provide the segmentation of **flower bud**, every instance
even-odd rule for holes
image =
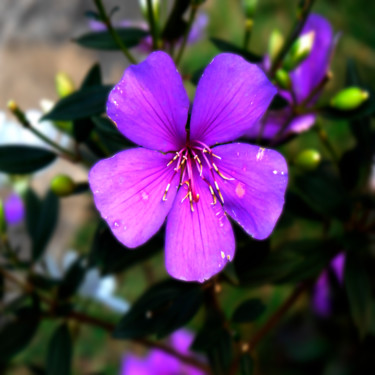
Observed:
[[[279,87],[283,89],[288,90],[291,88],[291,80],[289,75],[288,72],[282,69],[278,69],[275,74],[275,79]]]
[[[242,7],[245,14],[245,17],[249,19],[253,19],[254,17],[257,4],[258,0],[242,0]]]
[[[0,236],[1,236],[6,233],[6,228],[5,211],[3,202],[0,198]]]
[[[276,29],[272,31],[269,41],[268,48],[268,54],[272,62],[275,58],[279,53],[284,43],[284,38],[280,31]]]
[[[55,82],[56,90],[60,98],[62,98],[69,95],[75,91],[75,87],[73,82],[72,80],[66,73],[60,72],[55,77]]]
[[[357,108],[365,102],[369,97],[369,93],[366,91],[358,87],[349,87],[343,90],[342,90],[331,99],[330,104],[334,108],[342,110],[353,110]]]
[[[60,174],[54,177],[51,182],[51,190],[57,195],[62,197],[67,196],[71,194],[75,191],[76,184],[74,182],[69,176]]]
[[[298,154],[295,160],[295,165],[305,170],[314,170],[319,165],[321,161],[321,157],[320,153],[316,150],[312,149],[306,149]]]
[[[290,71],[297,67],[298,65],[308,57],[312,49],[315,38],[315,31],[310,32],[305,34],[298,38],[291,47],[283,62],[283,68],[288,71]]]

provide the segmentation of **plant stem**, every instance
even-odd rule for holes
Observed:
[[[325,147],[330,154],[332,159],[332,160],[337,167],[338,169],[339,167],[339,158],[332,144],[329,139],[327,134],[325,130],[319,122],[317,122],[314,128],[321,142]]]
[[[280,51],[275,58],[272,64],[271,68],[269,72],[270,77],[273,77],[290,48],[301,32],[304,26],[310,11],[315,0],[305,0],[302,7],[298,10],[297,14],[297,18],[294,26],[292,30]]]
[[[253,24],[254,23],[253,19],[247,18],[245,21],[245,27],[244,40],[243,47],[246,51],[247,49],[250,41]]]
[[[147,0],[147,11],[148,19],[150,30],[152,36],[153,50],[157,50],[158,48],[158,33],[157,26],[155,21],[153,8],[152,1],[153,0]]]
[[[8,103],[8,108],[22,125],[24,127],[30,131],[39,138],[60,152],[66,157],[74,161],[78,161],[77,155],[74,154],[53,141],[31,125],[25,114],[18,106],[13,100]]]
[[[289,297],[287,299],[255,334],[249,342],[249,351],[253,350],[258,343],[279,323],[281,319],[284,315],[294,304],[310,285],[307,281],[303,283],[299,284]]]
[[[105,24],[109,33],[114,41],[118,46],[121,50],[125,56],[132,64],[136,64],[137,62],[123,42],[116,31],[113,27],[112,23],[103,5],[102,0],[93,0],[95,4],[99,14],[102,20]]]
[[[188,22],[181,45],[176,58],[175,61],[176,65],[179,65],[180,62],[186,46],[189,34],[190,34],[191,28],[194,22],[198,9],[198,5],[193,4],[191,7],[191,10]]]

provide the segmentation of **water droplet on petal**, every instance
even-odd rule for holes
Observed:
[[[118,228],[120,225],[118,221],[114,221],[112,225],[113,228]]]
[[[224,260],[225,257],[225,255],[224,251],[221,251],[221,256]]]
[[[148,200],[149,196],[145,191],[142,191],[141,194],[143,200]]]
[[[127,226],[124,226],[123,229],[125,232],[127,230]]]
[[[274,170],[273,173],[274,174],[276,175],[278,172],[277,170]]]

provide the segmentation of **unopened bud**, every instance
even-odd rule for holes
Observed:
[[[156,20],[159,18],[160,10],[160,0],[151,0],[152,5],[152,9],[154,17]],[[142,14],[146,20],[147,18],[148,20],[148,1],[146,0],[139,0],[139,4],[141,9]]]
[[[24,112],[22,111],[14,100],[9,100],[7,104],[8,109],[9,109],[18,120],[24,127],[29,127],[30,125],[29,121],[28,121]]]
[[[305,170],[314,170],[319,165],[321,161],[321,157],[320,153],[316,150],[312,149],[306,149],[298,154],[295,160],[295,165]]]
[[[55,77],[55,82],[56,90],[60,98],[66,97],[75,91],[75,87],[73,82],[72,80],[66,73],[60,72]]]
[[[308,57],[312,49],[314,43],[315,37],[315,33],[316,32],[312,31],[307,33],[300,37],[295,41],[287,55],[284,60],[283,64],[283,68],[289,72],[295,68]]]
[[[334,108],[342,110],[353,110],[357,108],[365,102],[369,97],[369,93],[366,91],[358,87],[348,87],[337,94],[331,99],[330,104]]]
[[[67,196],[71,194],[75,191],[76,184],[74,182],[69,176],[65,175],[57,175],[52,179],[51,184],[51,190],[57,195],[62,197]]]
[[[291,80],[289,75],[288,72],[282,69],[278,69],[275,74],[275,79],[279,87],[283,89],[288,90],[291,88]]]
[[[242,0],[242,7],[245,14],[245,17],[249,19],[253,19],[254,17],[257,4],[258,0]]]
[[[276,29],[272,31],[269,41],[268,50],[268,54],[272,62],[275,58],[279,53],[284,43],[284,38],[280,31]]]
[[[6,232],[6,227],[5,212],[4,205],[2,199],[0,199],[0,236],[4,235]]]

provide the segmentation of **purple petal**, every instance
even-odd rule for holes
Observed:
[[[199,82],[193,106],[191,121],[191,139],[203,142],[210,146],[215,144],[234,140],[245,134],[247,130],[256,124],[268,107],[273,97],[276,93],[276,89],[270,82],[260,68],[245,61],[242,57],[232,54],[225,53],[217,56],[205,70]]]
[[[107,114],[116,124],[119,130],[128,138],[139,145],[152,149],[164,151],[178,151],[185,142],[186,138],[185,124],[186,125],[189,106],[189,100],[180,76],[171,58],[165,52],[154,52],[143,62],[137,65],[133,65],[127,68],[120,82],[114,87],[109,96],[107,104]]]
[[[12,193],[6,200],[4,204],[4,210],[5,218],[6,222],[10,225],[15,225],[19,223],[24,219],[25,213],[24,204],[21,198],[18,194]]]
[[[148,362],[147,357],[143,358],[133,355],[129,354],[123,357],[122,364],[121,375],[151,375],[152,373],[152,369]]]
[[[330,264],[340,284],[343,284],[344,276],[344,270],[346,257],[344,252],[340,253],[336,256],[333,259]]]
[[[291,120],[291,108],[287,108],[282,110],[276,111],[271,111],[265,115],[266,116],[259,121],[258,120],[257,124],[246,132],[246,137],[253,139],[257,139],[261,131],[261,127],[263,127],[261,139],[272,139],[278,135],[281,128],[288,122],[289,122],[284,131],[280,135],[280,139],[289,135],[293,133],[300,133],[308,130],[315,123],[316,115],[308,114],[295,117]]]
[[[241,143],[236,143],[215,147],[213,152],[222,159],[215,162],[220,172],[227,178],[234,178],[234,180],[225,180],[218,177],[218,183],[224,198],[224,208],[227,213],[244,228],[244,230],[256,239],[264,239],[270,235],[282,211],[288,179],[288,171],[286,162],[282,155],[275,151]]]
[[[233,259],[235,247],[233,232],[230,224],[220,204],[212,205],[212,198],[207,184],[196,174],[193,181],[196,183],[196,189],[200,196],[199,201],[193,204],[194,212],[191,211],[190,203],[188,198],[181,202],[187,193],[185,186],[181,187],[178,193],[174,204],[167,219],[166,238],[166,267],[168,272],[171,276],[181,280],[202,282],[206,280],[223,269],[228,260]]]
[[[197,42],[203,38],[205,30],[209,21],[208,16],[206,13],[199,13],[194,23],[193,24],[188,37],[188,43],[192,44]]]
[[[323,271],[319,277],[314,287],[312,299],[314,311],[319,315],[323,317],[326,317],[330,315],[332,310],[331,299],[331,291],[329,283],[329,276],[327,271]]]
[[[333,41],[333,32],[330,23],[323,17],[317,14],[310,14],[300,36],[306,34],[312,31],[315,33],[313,47],[309,56],[290,74],[292,82],[293,89],[295,93],[298,103],[300,103],[307,98],[315,87],[321,82],[328,71],[334,42]]]
[[[176,193],[179,181],[177,175],[173,177],[173,168],[167,168],[167,164],[171,158],[170,155],[164,155],[155,151],[138,148],[121,152],[108,159],[98,162],[91,170],[89,174],[90,187],[93,193],[96,206],[118,240],[125,245],[131,248],[136,247],[144,243],[159,230],[172,206]],[[166,202],[162,200],[168,183],[171,183]]]

